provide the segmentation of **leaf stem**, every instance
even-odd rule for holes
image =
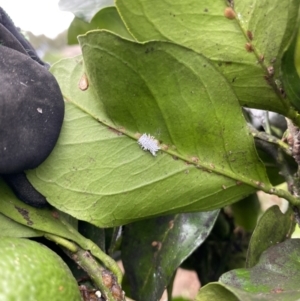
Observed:
[[[254,138],[257,138],[276,145],[286,153],[287,155],[292,156],[292,152],[288,144],[287,144],[280,139],[279,139],[272,135],[265,133],[267,132],[262,132],[255,129],[253,126],[249,125],[249,129],[251,134]]]
[[[54,242],[59,245],[64,247],[66,249],[73,253],[77,252],[78,248],[76,244],[66,239],[56,235],[48,233],[45,233],[45,238]]]
[[[98,247],[98,245],[93,242],[93,241],[86,238],[76,231],[67,221],[63,220],[60,221],[66,226],[68,230],[75,234],[79,237],[78,242],[78,243],[83,249],[88,250],[97,258],[110,270],[114,273],[117,278],[119,283],[123,282],[122,281],[123,275],[121,270],[115,261],[108,255]]]
[[[82,269],[86,271],[95,284],[101,291],[105,296],[107,300],[116,301],[121,301],[125,300],[124,294],[119,284],[118,284],[116,276],[111,272],[101,266],[99,262],[90,254],[90,252],[82,249],[76,244],[66,239],[56,235],[52,234],[46,233],[44,237],[58,244],[68,256],[76,262]]]
[[[86,271],[96,286],[96,287],[100,289],[102,294],[105,296],[105,300],[114,301],[124,301],[125,299],[124,293],[121,288],[117,281],[116,277],[109,271],[101,266],[99,262],[91,255],[89,251],[84,250],[78,247],[77,251],[74,253],[67,249],[63,248],[64,252],[79,265],[82,269]]]
[[[293,107],[290,105],[289,111],[287,112],[286,117],[287,117],[292,120],[293,124],[297,126],[298,127],[300,127],[300,115],[298,111]]]
[[[88,240],[89,242],[89,249],[92,254],[97,258],[103,262],[106,267],[114,273],[119,283],[123,282],[122,281],[123,275],[121,270],[115,261],[109,256],[105,253],[94,243],[90,240]]]
[[[300,204],[300,199],[294,196],[290,193],[289,192],[282,189],[277,189],[276,187],[272,187],[269,191],[261,189],[262,190],[267,193],[271,194],[276,195],[279,197],[286,199],[291,205],[295,206],[299,206]]]

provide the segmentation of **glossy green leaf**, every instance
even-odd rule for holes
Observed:
[[[42,236],[44,232],[40,232],[31,228],[18,223],[11,219],[0,213],[0,236],[3,237],[35,237]]]
[[[249,269],[242,269],[234,270],[224,274],[219,280],[223,285],[237,296],[239,300],[248,301],[261,300],[284,301],[294,301],[300,298],[299,278],[300,276],[300,239],[290,239],[273,246],[263,253],[257,265]]]
[[[96,29],[106,29],[128,39],[133,39],[126,28],[117,11],[115,7],[106,7],[99,11],[92,19],[89,24],[76,16],[70,26],[68,30],[68,44],[78,44],[78,38],[77,40],[78,35],[86,33],[88,31]]]
[[[299,4],[299,0],[277,0],[271,1],[265,0],[252,2],[252,0],[218,1],[177,0],[170,2],[157,0],[153,1],[137,0],[116,0],[116,6],[129,30],[139,41],[158,40],[169,40],[193,49],[209,58],[225,76],[233,88],[240,102],[244,106],[264,109],[285,114],[289,112],[289,105],[280,93],[277,86],[280,70],[280,64],[283,53],[290,41],[296,26]]]
[[[104,31],[93,31],[79,38],[83,48],[85,70],[79,57],[62,61],[54,67],[53,72],[58,80],[66,101],[65,120],[58,143],[49,158],[35,170],[27,172],[27,176],[36,188],[57,208],[79,219],[87,221],[99,226],[114,226],[157,215],[193,211],[204,211],[216,209],[242,198],[259,188],[267,191],[271,188],[263,166],[257,156],[252,137],[250,136],[237,99],[223,76],[203,57],[192,50],[170,43],[162,42],[134,43]],[[141,133],[148,133],[160,140],[161,149],[156,157],[142,150],[136,141]],[[86,86],[82,89],[82,80]],[[214,89],[217,82],[219,89]]]
[[[161,217],[130,224],[125,227],[122,243],[122,261],[131,286],[131,291],[133,299],[146,301],[159,300],[177,268],[206,238],[209,234],[214,224],[220,210],[207,212],[182,214]]]
[[[86,1],[78,0],[60,0],[59,3],[59,8],[64,11],[69,11],[79,18],[85,20],[83,21],[89,22],[97,12],[101,9],[105,7],[114,5],[114,1],[112,0],[84,0]]]
[[[258,261],[262,253],[266,250],[271,246],[280,242],[281,242],[290,237],[294,230],[295,224],[292,210],[289,210],[284,214],[281,212],[278,206],[272,206],[261,216],[253,233],[249,245],[246,263],[246,267],[253,267]]]
[[[209,283],[209,284],[201,288],[197,296],[196,297],[195,301],[213,301],[211,300],[218,301],[239,301],[239,299],[232,293],[220,284],[218,283]]]

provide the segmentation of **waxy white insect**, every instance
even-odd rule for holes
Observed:
[[[148,150],[154,156],[156,156],[156,152],[161,148],[158,145],[157,139],[156,141],[155,138],[149,134],[144,133],[137,141],[140,146],[141,144],[141,148],[146,151]]]

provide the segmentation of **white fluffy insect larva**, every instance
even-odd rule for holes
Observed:
[[[153,156],[156,156],[156,152],[161,148],[158,145],[158,143],[153,136],[150,136],[150,134],[146,134],[144,133],[138,140],[138,144],[140,144],[142,149],[146,151],[150,151]]]

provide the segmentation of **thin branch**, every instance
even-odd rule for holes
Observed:
[[[125,301],[125,295],[118,283],[116,277],[108,270],[101,266],[99,262],[93,257],[89,251],[84,250],[79,247],[76,253],[71,252],[67,249],[63,248],[64,252],[80,266],[81,268],[87,272],[91,279],[104,296],[107,301]]]
[[[251,133],[253,137],[260,139],[269,143],[275,144],[276,145],[282,149],[287,155],[292,156],[292,152],[291,149],[288,144],[287,144],[280,139],[279,139],[272,135],[268,134],[265,132],[261,132],[255,129],[253,126],[249,125],[250,133]]]
[[[62,237],[51,234],[45,234],[45,238],[46,238],[58,244],[68,256],[76,262],[82,269],[86,271],[89,276],[95,284],[97,288],[99,288],[106,299],[110,301],[125,301],[125,295],[117,281],[116,277],[113,273],[106,269],[91,255],[89,251],[84,250],[74,243]]]
[[[300,199],[294,194],[295,180],[293,173],[281,152],[281,147],[278,151],[279,145],[277,144],[271,144],[269,141],[257,139],[255,141],[256,146],[263,150],[271,156],[276,162],[282,175],[284,176],[289,186],[291,192],[280,189],[273,187],[270,189],[265,189],[263,186],[259,189],[267,193],[276,195],[285,199],[293,206],[300,206]]]

